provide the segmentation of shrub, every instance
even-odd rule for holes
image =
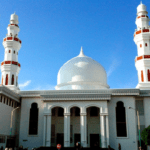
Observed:
[[[149,126],[143,130],[141,134],[142,140],[144,141],[145,145],[148,145],[149,144],[150,130],[150,126]]]

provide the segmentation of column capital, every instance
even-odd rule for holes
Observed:
[[[86,116],[88,114],[86,113],[80,113],[80,116]]]
[[[108,116],[108,113],[101,113],[98,115],[103,116]]]
[[[70,116],[70,113],[64,113],[64,116]]]
[[[44,113],[44,116],[51,116],[53,114],[49,113]]]

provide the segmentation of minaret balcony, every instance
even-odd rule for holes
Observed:
[[[16,24],[10,24],[7,26],[15,26],[19,28],[20,27]]]
[[[137,19],[145,17],[145,18],[149,18],[148,17],[147,15],[140,15],[142,16],[137,16]]]
[[[11,64],[16,65],[20,67],[21,67],[20,63],[13,61],[3,61],[1,64],[2,67],[4,64]]]
[[[6,37],[5,39],[4,37],[4,42],[7,41],[18,41],[21,45],[21,40],[19,38],[13,37]]]
[[[135,58],[135,62],[139,60],[146,59],[150,59],[150,55],[142,55],[144,56],[139,56]]]
[[[143,33],[150,32],[150,30],[148,29],[144,29],[142,30],[137,31],[134,33],[134,37],[139,34]]]

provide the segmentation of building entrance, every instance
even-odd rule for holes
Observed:
[[[55,144],[61,144],[62,148],[64,145],[64,134],[62,133],[57,133],[57,143]]]
[[[74,146],[76,146],[76,143],[79,142],[81,143],[80,138],[81,140],[80,134],[74,134]]]
[[[90,134],[90,147],[99,147],[99,134]]]

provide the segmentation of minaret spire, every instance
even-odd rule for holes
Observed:
[[[141,3],[137,8],[137,14],[136,21],[137,29],[135,30],[134,37],[134,41],[137,46],[138,55],[135,59],[135,64],[138,74],[138,82],[139,82],[136,88],[145,89],[150,89],[150,41],[150,33],[149,18],[147,14],[148,14],[147,10],[145,5]]]
[[[4,61],[1,64],[2,79],[0,80],[2,81],[1,83],[9,88],[13,90],[19,90],[18,85],[18,76],[20,69],[20,64],[18,62],[18,51],[20,50],[21,46],[21,41],[18,37],[18,34],[20,30],[18,24],[18,17],[15,13],[11,15],[10,19],[10,23],[7,28],[8,32],[7,36],[5,37],[3,41],[3,45],[5,49]]]

